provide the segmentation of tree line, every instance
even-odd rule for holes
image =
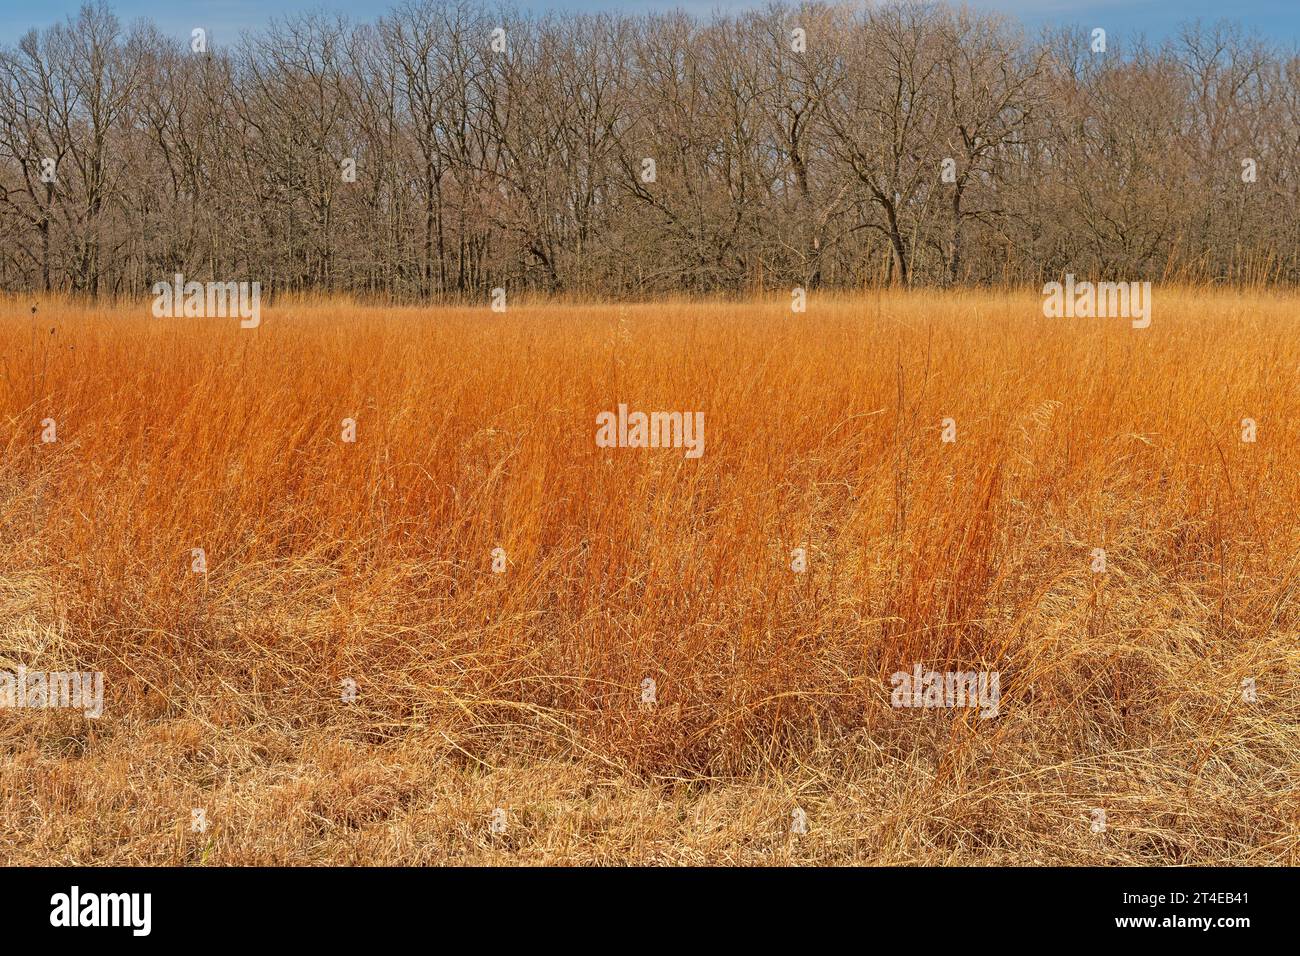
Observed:
[[[844,289],[878,284],[1035,283],[1067,274],[1104,279],[1290,283],[1300,279],[1300,55],[1229,24],[1187,26],[1160,44],[1099,34],[1105,23],[1028,35],[1012,20],[937,3],[780,5],[733,15],[531,15],[470,0],[418,0],[362,24],[324,13],[287,18],[225,44],[197,24],[190,37],[167,37],[147,21],[125,25],[101,3],[0,51],[0,287],[130,297],[172,278],[260,281],[267,292],[340,292],[405,300],[478,300],[493,287],[579,295],[740,294],[789,287]]]

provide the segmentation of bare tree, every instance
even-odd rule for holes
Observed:
[[[777,4],[736,15],[524,15],[475,0],[405,0],[369,25],[317,13],[276,22],[236,44],[196,49],[145,24],[126,31],[102,2],[0,51],[0,276],[4,288],[137,295],[171,274],[259,278],[268,289],[342,291],[399,298],[480,300],[492,286],[623,295],[748,292],[776,287],[1031,281],[1068,271],[1139,278],[1196,277],[1225,281],[1300,281],[1300,103],[1296,55],[1231,26],[1191,26],[1160,46],[1113,37],[1102,52],[1080,31],[1057,31],[1032,40],[1006,19],[929,2]]]

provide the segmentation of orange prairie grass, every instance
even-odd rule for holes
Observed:
[[[105,715],[0,711],[0,858],[15,862],[143,863],[482,862],[1296,863],[1299,853],[1300,475],[1300,297],[1158,286],[1148,330],[1121,319],[1044,319],[1038,292],[901,292],[813,298],[801,315],[788,302],[512,303],[508,312],[297,300],[264,306],[261,327],[241,330],[238,319],[153,319],[148,304],[6,299],[0,307],[4,457],[0,469],[0,666],[104,671]],[[1000,672],[1000,714],[891,708],[891,673],[924,668]],[[618,407],[705,413],[705,451],[596,447],[596,414]],[[808,834],[790,834],[792,808],[807,811]],[[212,829],[190,832],[191,809],[203,807]],[[495,807],[508,811],[504,835],[487,826]],[[645,679],[655,681],[655,705],[640,702]]]

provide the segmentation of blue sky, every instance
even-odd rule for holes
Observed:
[[[1105,27],[1110,35],[1127,36],[1139,31],[1156,40],[1169,34],[1183,21],[1200,19],[1210,23],[1224,18],[1237,21],[1289,46],[1300,45],[1300,0],[1116,0],[967,0],[972,7],[1002,11],[1015,16],[1031,28],[1057,23]],[[349,14],[353,19],[368,20],[391,5],[387,0],[110,0],[110,4],[124,22],[147,16],[166,32],[185,37],[194,26],[205,26],[216,42],[233,42],[241,30],[259,27],[274,15],[324,7]],[[762,0],[514,0],[520,9],[599,10],[619,9],[640,11],[682,8],[703,14],[713,9],[735,9],[764,5]],[[81,0],[43,0],[35,4],[12,0],[0,0],[0,43],[12,43],[30,27],[49,25],[76,11]]]

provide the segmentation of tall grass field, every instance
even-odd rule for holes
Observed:
[[[598,863],[1291,864],[1300,853],[1300,295],[1156,286],[1149,328],[1112,318],[1045,318],[1040,290],[813,295],[799,314],[787,298],[615,304],[511,301],[507,309],[393,307],[340,300],[277,300],[251,329],[234,318],[154,318],[147,300],[100,305],[62,298],[0,300],[0,669],[103,672],[103,715],[48,709],[0,709],[0,861],[49,864]],[[897,674],[996,673],[997,707],[896,706]],[[699,450],[598,441],[600,415],[621,409],[700,419]]]

